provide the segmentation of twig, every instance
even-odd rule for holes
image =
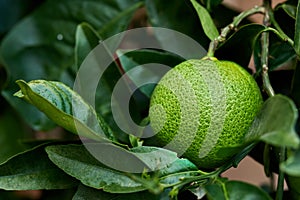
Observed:
[[[261,42],[262,48],[261,59],[262,71],[263,85],[264,89],[270,97],[274,96],[276,94],[275,93],[271,85],[270,80],[268,74],[268,67],[269,45],[269,32],[264,32],[263,34],[262,32]],[[272,0],[264,0],[263,2],[263,6],[264,6],[266,10],[263,22],[265,26],[269,27],[271,24],[271,18],[273,23],[274,21],[276,26],[275,26],[278,30],[279,33],[284,37],[288,38],[283,32],[278,25],[274,19],[271,4]],[[276,200],[282,200],[283,196],[284,184],[284,173],[279,168],[277,187],[276,196]],[[286,149],[285,147],[281,147],[280,150],[280,163],[282,163],[285,159],[285,155]]]
[[[242,12],[232,20],[234,21],[222,29],[220,34],[218,37],[211,41],[211,43],[210,43],[207,55],[209,57],[213,57],[214,55],[214,53],[220,43],[224,42],[227,36],[231,31],[236,29],[243,19],[244,19],[254,14],[261,13],[265,13],[265,8],[262,6],[255,6],[255,7],[249,10]]]

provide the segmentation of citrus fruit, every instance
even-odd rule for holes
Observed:
[[[198,166],[200,168],[214,168],[218,167],[231,158],[244,147],[244,137],[261,106],[263,101],[261,95],[260,90],[252,76],[244,69],[236,63],[228,61],[220,61],[215,58],[189,60],[181,63],[166,73],[159,82],[155,88],[151,97],[149,114],[151,127],[156,135],[149,140],[150,144],[154,143],[177,152],[179,156],[183,155]]]

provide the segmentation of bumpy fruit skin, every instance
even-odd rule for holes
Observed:
[[[203,59],[201,60],[188,60],[178,65],[167,73],[160,81],[155,88],[151,97],[149,115],[152,129],[157,133],[154,137],[149,140],[149,144],[155,144],[160,146],[164,146],[181,154],[193,162],[200,168],[215,168],[220,166],[230,159],[239,151],[243,148],[245,135],[261,106],[263,101],[261,95],[260,90],[252,76],[245,70],[235,63],[228,61],[219,61],[216,59]]]

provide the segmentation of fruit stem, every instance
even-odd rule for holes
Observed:
[[[234,21],[222,29],[221,28],[221,32],[219,36],[210,42],[209,48],[208,50],[207,57],[213,57],[216,50],[219,44],[224,42],[225,41],[227,36],[231,31],[236,29],[243,19],[244,19],[254,14],[260,13],[264,14],[265,12],[265,7],[263,6],[256,6],[252,8],[241,13],[232,20]]]

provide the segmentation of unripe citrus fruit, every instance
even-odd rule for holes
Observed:
[[[243,147],[244,137],[255,116],[259,110],[262,104],[262,99],[259,87],[251,75],[245,70],[237,64],[229,61],[220,61],[215,58],[209,58],[198,60],[188,60],[178,65],[172,69],[163,77],[155,88],[151,97],[149,115],[152,128],[156,134],[150,141],[154,142],[158,145],[175,151],[192,161],[200,168],[214,168],[218,167],[231,158]]]

